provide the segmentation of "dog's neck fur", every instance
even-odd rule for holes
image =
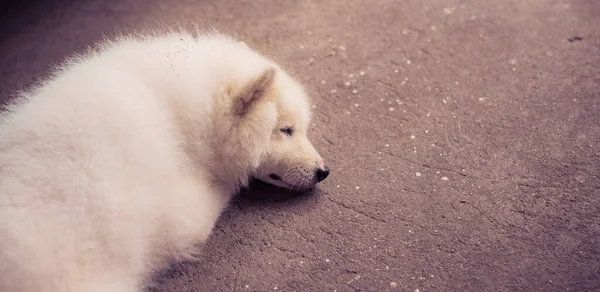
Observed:
[[[224,96],[220,89],[216,89],[212,94],[212,104],[197,104],[195,99],[184,96],[170,97],[168,103],[175,120],[180,139],[181,148],[192,169],[211,169],[210,173],[201,174],[232,195],[248,185],[251,178],[261,164],[266,154],[264,150],[269,142],[272,126],[265,127],[263,118],[259,119],[261,114],[247,113],[252,116],[239,117],[231,112],[231,106],[230,97]],[[245,123],[245,127],[240,127],[240,123]],[[260,148],[262,152],[255,150]]]
[[[230,132],[234,130],[217,132],[219,126],[215,125],[206,129],[206,122],[200,119],[205,113],[195,110],[193,105],[182,104],[175,102],[176,106],[172,110],[175,116],[177,123],[176,127],[179,133],[181,148],[193,172],[199,169],[210,169],[210,173],[205,173],[199,174],[213,182],[215,186],[223,187],[226,192],[233,194],[237,192],[242,188],[248,185],[252,174],[256,171],[262,159],[262,153],[253,155],[252,159],[248,159],[243,142],[234,142],[236,147],[224,147],[223,144],[232,143],[231,138],[236,135]]]
[[[272,81],[275,70],[264,70],[270,64],[257,55],[244,53],[240,55],[222,54],[206,49],[205,59],[189,59],[185,51],[201,48],[195,40],[185,38],[171,40],[178,45],[176,50],[167,44],[153,58],[161,57],[163,62],[153,62],[152,68],[140,59],[141,68],[146,72],[156,70],[161,78],[153,78],[152,83],[160,90],[163,86],[168,89],[163,92],[171,93],[175,90],[179,94],[164,96],[167,105],[170,109],[180,136],[180,143],[187,160],[191,162],[192,169],[211,169],[210,173],[202,174],[209,177],[215,184],[226,188],[228,192],[234,193],[248,185],[250,179],[260,165],[266,153],[272,132],[277,120],[277,111],[274,104],[265,98],[252,99],[254,90],[265,91]],[[232,57],[242,58],[250,60],[256,59],[251,70],[233,71],[236,67]],[[247,99],[242,103],[244,112],[240,113],[236,103],[241,98]],[[171,71],[173,78],[164,79],[165,73]],[[212,88],[209,92],[199,92],[198,88]],[[210,42],[202,45],[210,49]],[[233,54],[239,54],[238,50],[232,50]],[[198,82],[207,82],[200,87]]]

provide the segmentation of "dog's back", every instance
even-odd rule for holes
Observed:
[[[136,66],[140,59],[126,59],[140,51],[135,42],[122,42],[103,54],[77,59],[62,72],[15,104],[4,114],[0,130],[0,291],[134,291],[145,273],[161,263],[162,257],[149,257],[170,252],[168,246],[175,243],[154,241],[158,233],[174,232],[171,224],[185,229],[184,222],[170,222],[162,215],[167,212],[182,212],[186,201],[163,196],[176,188],[202,188],[186,181],[181,171],[187,161],[182,157],[174,120],[165,101],[155,96],[160,89],[152,87],[151,78]],[[208,224],[196,223],[196,233],[207,234],[216,211],[207,210],[204,214]],[[203,205],[217,209],[207,201]]]

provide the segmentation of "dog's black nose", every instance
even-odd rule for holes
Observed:
[[[330,172],[330,170],[327,166],[323,165],[323,166],[318,168],[316,172],[316,177],[318,181],[319,182],[320,182],[327,178]]]

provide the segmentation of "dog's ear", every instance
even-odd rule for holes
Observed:
[[[263,99],[263,98],[273,83],[274,78],[276,73],[275,68],[270,67],[265,70],[262,73],[242,87],[242,89],[234,99],[234,113],[237,115],[243,115],[247,112],[258,102]]]

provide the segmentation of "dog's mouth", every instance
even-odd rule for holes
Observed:
[[[265,182],[273,184],[277,186],[292,190],[303,191],[313,188],[317,184],[309,185],[301,185],[289,183],[285,181],[282,177],[276,174],[272,173],[267,176],[274,182],[270,182],[266,181]]]

